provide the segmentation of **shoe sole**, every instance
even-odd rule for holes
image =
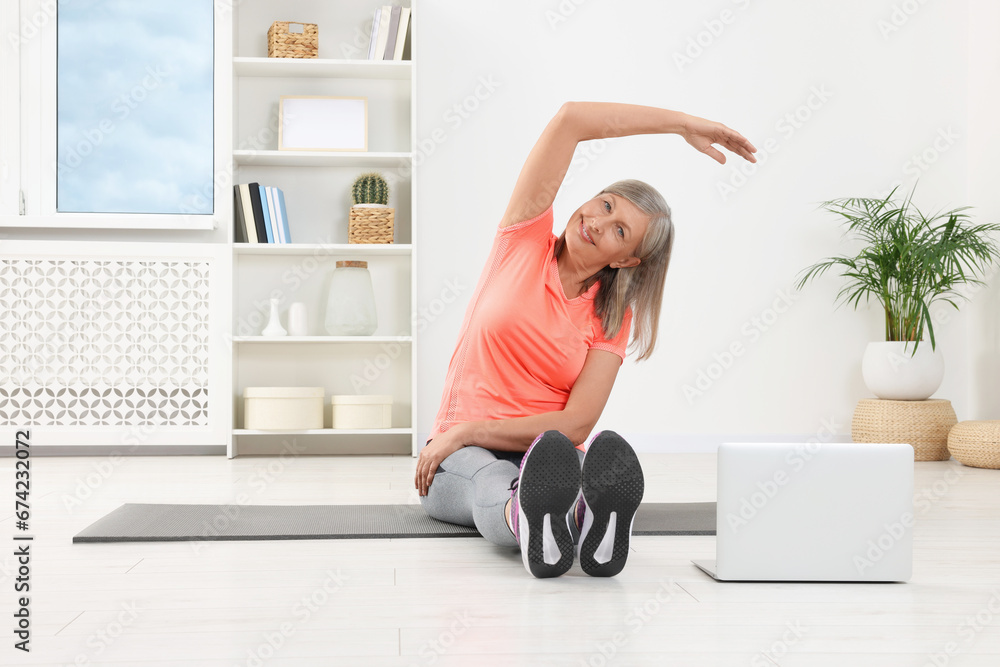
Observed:
[[[603,431],[597,435],[585,454],[581,484],[584,500],[588,509],[579,542],[579,557],[581,567],[588,575],[606,577],[617,575],[624,567],[629,554],[632,523],[644,493],[644,478],[638,458],[632,448],[623,438],[613,431]],[[609,529],[613,530],[613,540]]]
[[[568,525],[567,514],[576,501],[580,488],[580,468],[579,459],[571,441],[558,431],[547,432],[535,443],[523,464],[517,491],[518,501],[518,526],[523,562],[528,572],[537,578],[558,577],[570,569],[574,561],[575,549]],[[546,552],[551,562],[546,563]],[[558,559],[553,558],[558,552]]]

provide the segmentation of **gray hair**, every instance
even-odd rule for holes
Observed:
[[[604,335],[609,339],[619,334],[627,308],[632,307],[631,346],[639,352],[638,361],[649,358],[655,348],[666,275],[671,255],[674,233],[670,209],[662,195],[647,183],[632,178],[612,183],[597,194],[610,193],[625,198],[650,217],[647,229],[634,254],[641,260],[637,266],[618,268],[604,267],[596,276],[600,284],[595,296],[595,313],[601,318]]]

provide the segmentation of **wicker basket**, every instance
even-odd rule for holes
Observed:
[[[948,435],[948,449],[957,460],[967,466],[982,468],[1000,469],[1000,419],[991,421],[963,421],[952,428]]]
[[[367,204],[353,205],[350,209],[348,243],[385,244],[393,243],[393,232],[394,208]]]
[[[913,401],[903,401],[880,399],[862,399],[858,403],[853,415],[851,435],[854,442],[885,443],[907,443],[914,447],[915,461],[949,460],[948,433],[957,422],[957,418],[949,400],[933,399]]]
[[[267,32],[268,42],[268,57],[279,58],[318,58],[318,24],[275,21]],[[289,25],[296,27],[302,26],[302,32],[289,32]]]

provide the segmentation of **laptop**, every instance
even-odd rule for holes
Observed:
[[[723,443],[718,449],[717,560],[691,562],[719,581],[815,581],[904,582],[912,576],[912,553],[914,448],[905,443],[739,443]]]

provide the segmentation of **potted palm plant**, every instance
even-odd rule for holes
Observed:
[[[897,186],[884,199],[844,198],[822,202],[821,207],[844,217],[848,230],[867,243],[856,256],[830,257],[804,270],[796,288],[801,289],[809,279],[820,275],[834,265],[839,265],[848,283],[838,294],[838,300],[843,296],[857,308],[862,297],[868,302],[873,297],[881,304],[885,315],[885,342],[869,342],[863,357],[862,370],[866,385],[878,398],[898,400],[922,400],[931,396],[940,385],[944,369],[943,358],[936,344],[930,308],[935,301],[942,300],[959,309],[954,297],[966,297],[956,289],[966,284],[984,285],[975,275],[984,273],[1000,255],[996,241],[989,235],[1000,230],[997,224],[972,225],[965,206],[928,217],[912,204],[912,193],[900,204],[892,200]],[[930,350],[923,343],[925,328],[929,338]]]

